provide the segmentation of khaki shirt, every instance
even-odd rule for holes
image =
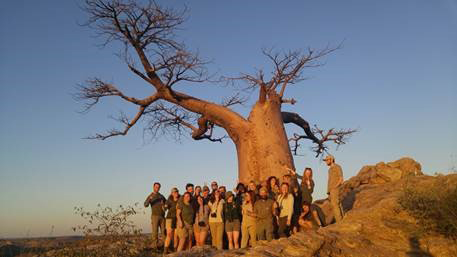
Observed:
[[[271,199],[259,199],[255,202],[254,207],[254,211],[258,220],[262,220],[266,219],[267,220],[271,220],[273,216],[273,207],[274,201]]]
[[[254,207],[249,203],[244,202],[242,206],[242,212],[243,218],[242,220],[243,224],[252,225],[254,225],[256,221],[254,210]]]
[[[279,217],[287,217],[289,221],[290,220],[291,220],[293,212],[294,202],[294,198],[292,194],[290,193],[288,193],[287,197],[284,197],[282,194],[278,195],[277,199],[278,205],[279,203],[280,212]]]
[[[223,222],[223,216],[222,218],[223,212],[223,207],[225,203],[226,202],[222,199],[220,199],[218,203],[214,202],[215,203],[209,202],[208,204],[210,211],[209,223],[218,222]],[[212,217],[211,214],[212,213],[216,213],[216,217]]]
[[[331,190],[334,189],[338,188],[340,185],[340,181],[343,181],[343,174],[341,166],[335,163],[331,165],[328,171],[328,184],[327,193],[330,193]]]

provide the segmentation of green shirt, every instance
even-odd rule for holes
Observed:
[[[166,218],[169,219],[176,218],[176,209],[178,201],[179,200],[174,201],[172,197],[168,199],[166,203],[168,212],[167,213]]]
[[[254,205],[254,211],[258,219],[272,219],[273,215],[273,205],[274,201],[271,199],[260,199],[256,201]]]
[[[193,225],[194,223],[195,216],[195,212],[193,206],[190,204],[185,204],[183,201],[182,203],[178,204],[177,208],[181,210],[181,215],[182,219],[186,224]]]
[[[224,209],[224,216],[226,220],[226,221],[231,222],[238,219],[239,221],[241,216],[240,211],[241,213],[239,206],[233,202],[230,203],[226,202]]]
[[[314,190],[315,184],[313,180],[310,181],[310,187],[309,189],[308,185],[304,179],[301,184],[302,198],[302,202],[306,201],[307,202],[311,204],[313,199],[312,196],[312,194]]]
[[[165,197],[159,193],[155,193],[153,192],[147,197],[144,203],[144,207],[148,207],[150,204],[151,208],[151,215],[154,216],[160,216],[164,217],[165,211],[164,213],[164,209]]]

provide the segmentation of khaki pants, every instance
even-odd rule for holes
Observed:
[[[271,218],[266,218],[268,219],[257,220],[256,228],[257,240],[264,240],[271,241],[273,238],[273,219]]]
[[[220,250],[223,249],[223,239],[224,227],[224,223],[222,222],[211,222],[209,223],[212,241],[212,246],[213,246]]]
[[[242,234],[241,244],[241,248],[246,248],[248,245],[248,240],[252,246],[255,246],[257,240],[256,239],[257,235],[256,234],[256,227],[255,223],[250,223],[242,222],[241,231],[242,229],[241,236]]]
[[[154,250],[155,249],[158,247],[158,230],[160,226],[161,235],[165,235],[165,221],[164,217],[155,215],[151,215],[151,224],[152,228],[151,235],[152,241],[151,246]]]
[[[289,234],[289,226],[287,226],[288,215],[283,217],[279,217],[278,222],[278,233],[280,238],[285,237],[287,237]]]
[[[337,188],[330,190],[329,197],[330,202],[333,212],[336,223],[342,220],[342,212],[340,206],[339,193],[339,189]]]

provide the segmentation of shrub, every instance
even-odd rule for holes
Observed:
[[[142,256],[142,250],[146,242],[144,236],[141,236],[141,229],[137,228],[133,221],[129,219],[138,213],[139,205],[137,202],[134,206],[124,206],[120,205],[118,208],[114,209],[110,207],[102,207],[99,203],[95,211],[87,211],[82,207],[75,207],[74,212],[85,220],[86,224],[76,226],[71,229],[78,231],[85,235],[79,246],[66,248],[52,253],[52,256],[93,256],[97,257],[112,256]]]
[[[400,197],[398,202],[409,214],[416,218],[423,230],[422,232],[437,232],[446,236],[446,237],[457,238],[457,187],[454,185],[448,185],[439,179],[436,182],[428,186],[422,187],[408,185]]]
[[[87,224],[77,226],[72,228],[75,231],[81,231],[86,236],[94,236],[98,235],[103,236],[116,236],[137,235],[141,233],[141,229],[137,228],[133,221],[129,220],[130,217],[137,214],[136,208],[138,208],[139,203],[135,203],[134,207],[120,205],[118,208],[114,209],[110,207],[102,207],[99,203],[96,210],[91,212],[83,210],[83,207],[74,207],[75,214],[79,215],[87,221]]]

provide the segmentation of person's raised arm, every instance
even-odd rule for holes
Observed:
[[[152,195],[152,194],[153,193],[149,194],[144,203],[144,207],[148,207],[149,206]]]

